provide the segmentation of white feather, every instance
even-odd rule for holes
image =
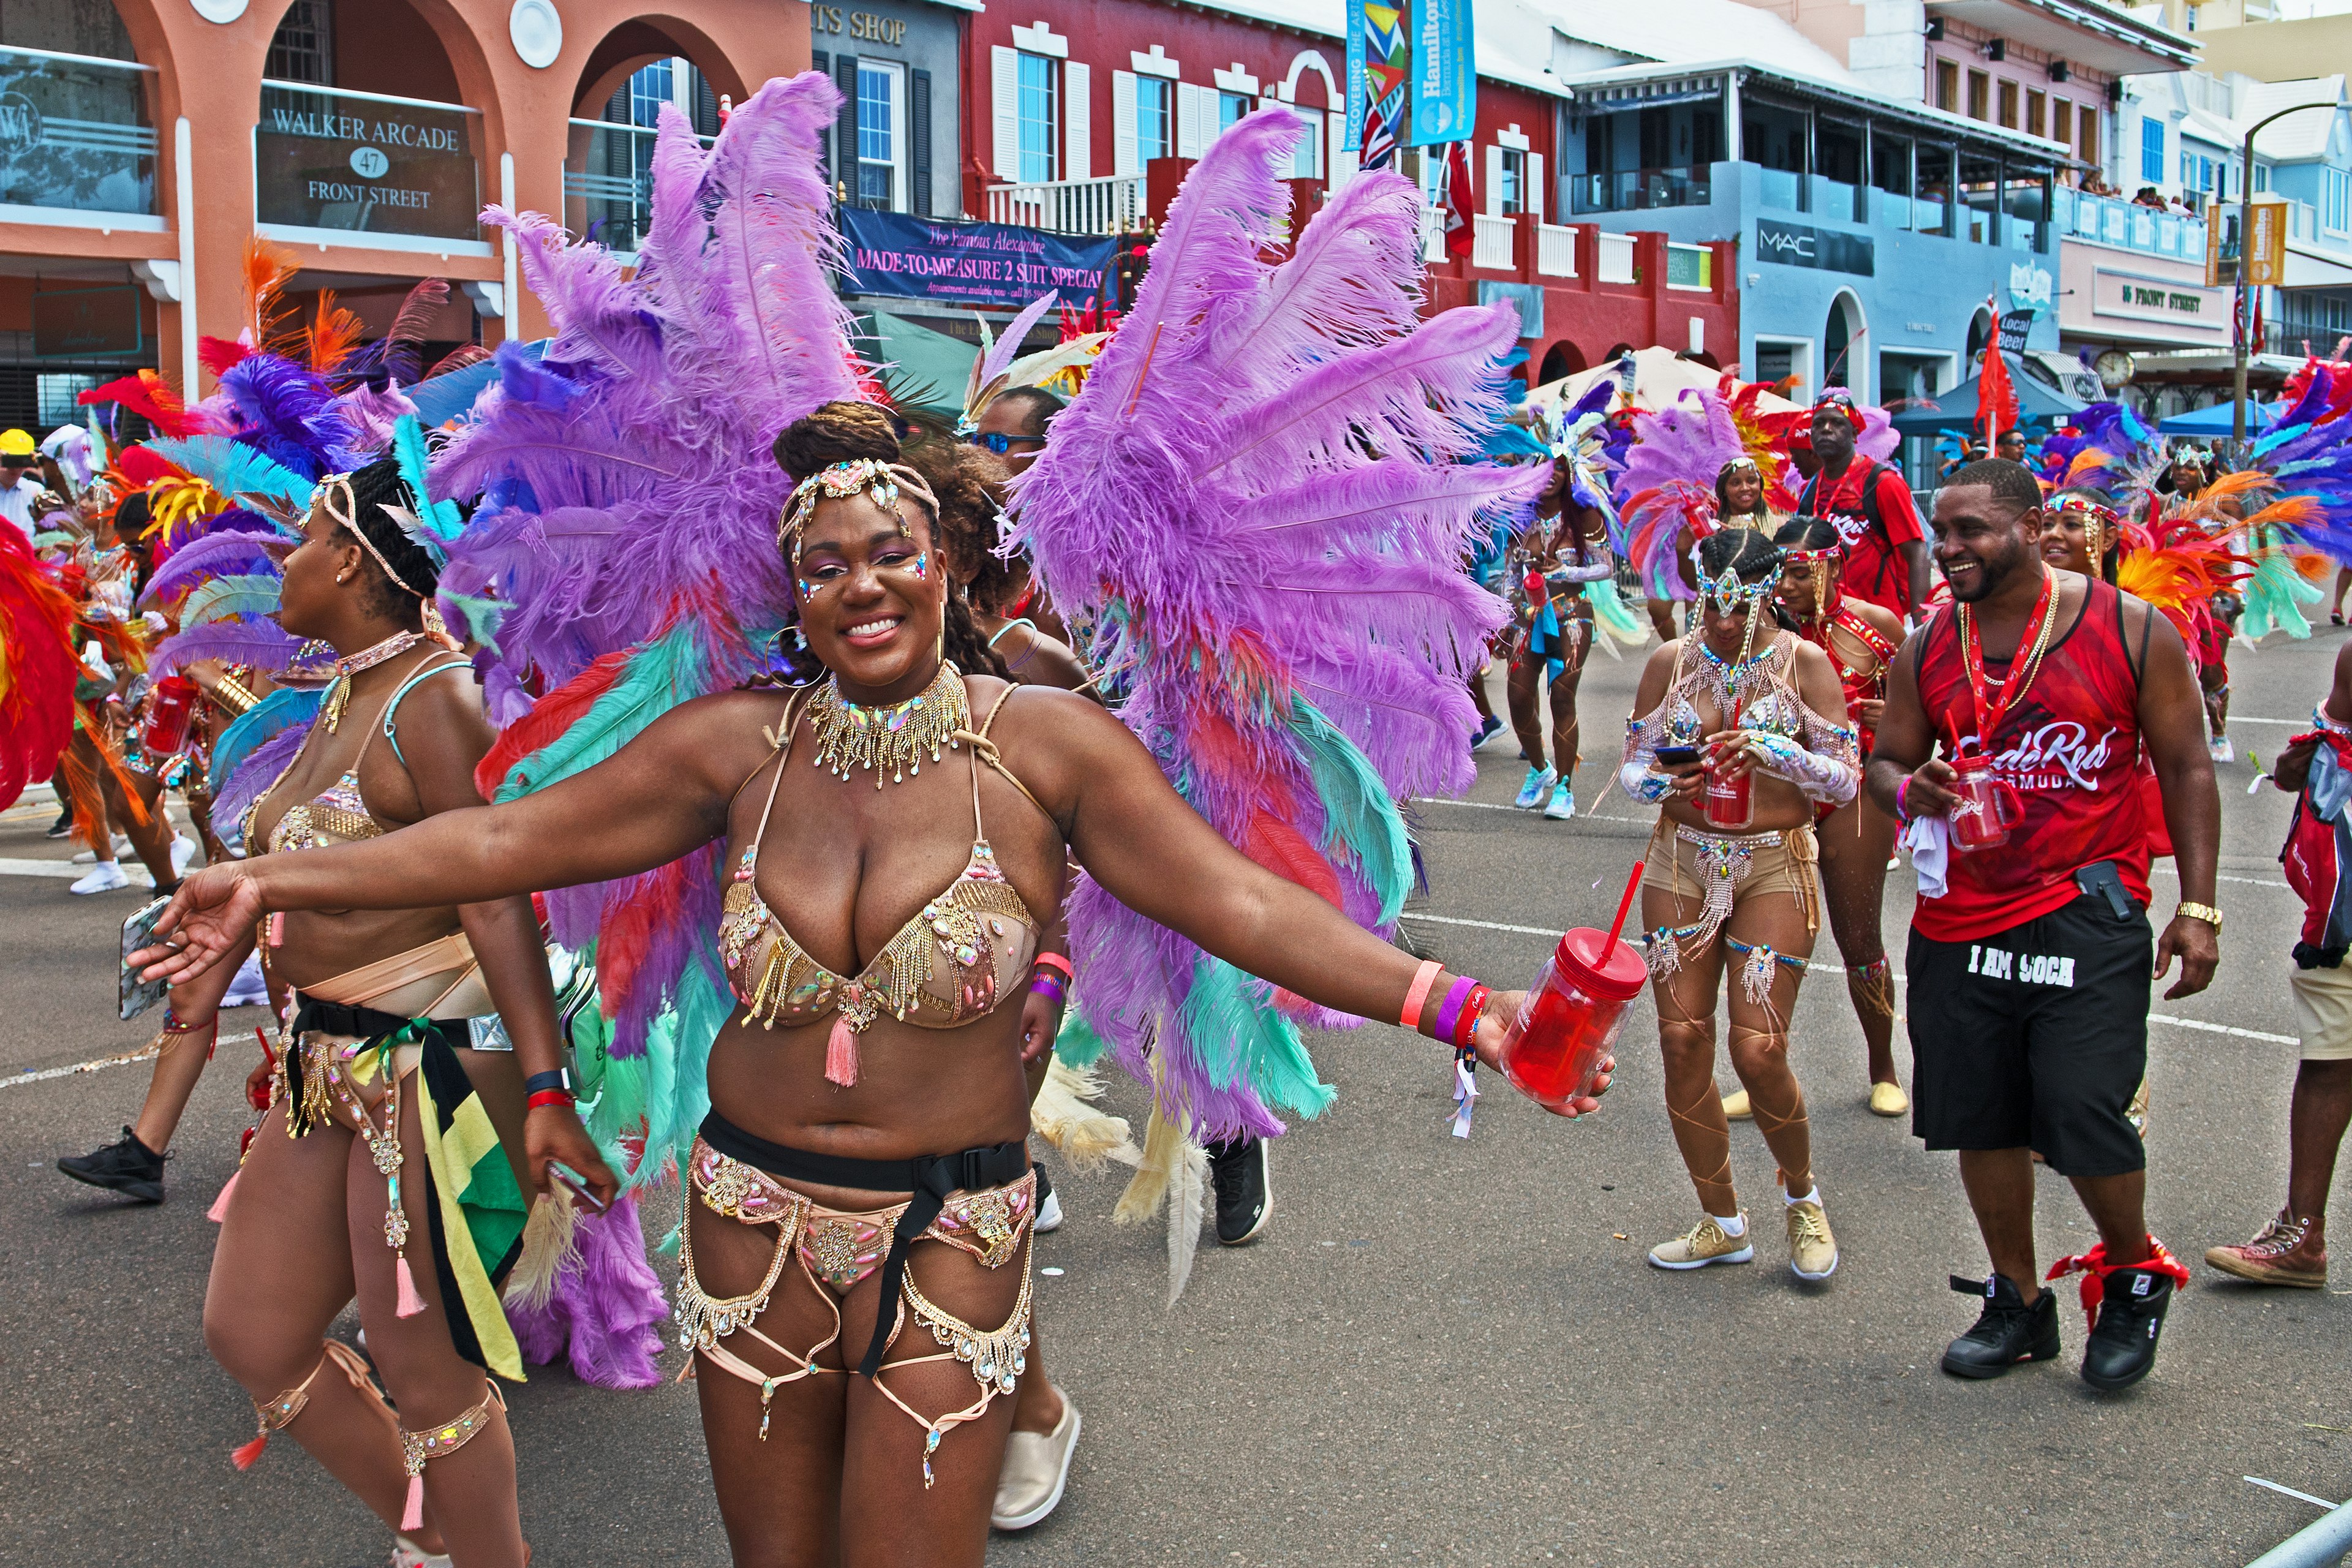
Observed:
[[[1184,1142],[1170,1194],[1169,1216],[1169,1247],[1170,1270],[1168,1307],[1173,1309],[1188,1284],[1201,1232],[1206,1220],[1209,1161],[1204,1149],[1187,1139]]]

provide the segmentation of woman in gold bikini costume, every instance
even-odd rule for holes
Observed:
[[[331,905],[396,908],[430,896],[490,900],[650,869],[723,838],[730,871],[718,940],[740,1005],[709,1058],[710,1112],[692,1157],[678,1313],[692,1346],[717,1500],[739,1563],[883,1563],[980,1564],[1026,1348],[1033,1202],[1020,1006],[1072,852],[1112,894],[1246,971],[1338,1010],[1438,1026],[1423,996],[1450,994],[1453,983],[1360,929],[1319,897],[1247,861],[1176,796],[1147,750],[1114,717],[1083,697],[961,675],[940,657],[949,576],[939,556],[933,500],[876,408],[835,402],[786,428],[776,453],[797,485],[779,523],[802,635],[827,677],[791,691],[750,689],[685,704],[588,773],[509,805],[436,817],[377,842],[209,870],[190,880],[161,928],[185,946],[153,962],[171,975],[215,963],[261,911]],[[1492,1063],[1502,1028],[1492,1015],[1475,1025],[1475,1047]]]
[[[204,1315],[207,1348],[255,1400],[260,1431],[236,1457],[247,1467],[274,1432],[294,1438],[396,1532],[394,1563],[523,1564],[513,1445],[489,1372],[519,1381],[521,1366],[499,1300],[547,1162],[562,1160],[608,1200],[616,1186],[566,1099],[525,1109],[525,1076],[559,1068],[553,991],[530,900],[521,894],[458,902],[427,889],[427,908],[369,908],[337,892],[331,877],[322,899],[240,905],[235,928],[217,927],[219,973],[230,973],[259,940],[267,973],[293,990],[275,1100],[217,1213],[223,1220]],[[280,625],[336,648],[338,675],[297,756],[246,816],[247,855],[214,885],[249,891],[269,884],[268,871],[336,858],[330,847],[379,839],[407,825],[481,803],[473,772],[494,739],[466,659],[426,626],[436,568],[385,508],[417,510],[391,458],[324,480],[284,569]],[[324,1331],[354,1297],[388,1405],[358,1355]]]

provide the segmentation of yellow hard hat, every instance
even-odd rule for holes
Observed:
[[[34,439],[25,429],[12,428],[0,433],[0,457],[31,457],[36,454],[37,447]]]

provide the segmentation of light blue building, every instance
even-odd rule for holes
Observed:
[[[1739,367],[1752,380],[1795,374],[1804,396],[1841,384],[1867,403],[1932,395],[1967,378],[2000,313],[2034,308],[2028,348],[2056,349],[2054,183],[2068,149],[2044,138],[1933,107],[1876,96],[1825,59],[1821,75],[1744,59],[1621,65],[1568,75],[1560,212],[1610,229],[1663,230],[1675,241],[1735,240],[1739,249]]]

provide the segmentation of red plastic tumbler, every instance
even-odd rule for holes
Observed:
[[[1963,853],[2004,845],[2022,813],[2021,801],[2013,786],[1994,775],[1990,761],[1976,750],[1961,750],[1952,760],[1958,776],[1952,789],[1960,801],[1950,813],[1951,836]]]
[[[1752,821],[1752,770],[1730,777],[1710,766],[1706,772],[1703,802],[1703,815],[1709,826],[1734,831],[1747,828]]]
[[[146,724],[141,739],[142,749],[149,758],[161,758],[177,754],[187,743],[197,688],[190,681],[173,675],[155,683],[151,696]]]
[[[1589,1094],[1622,1027],[1631,1004],[1648,980],[1646,966],[1637,951],[1611,933],[1582,928],[1566,932],[1526,996],[1500,1047],[1500,1066],[1510,1081],[1530,1098],[1553,1110]]]

